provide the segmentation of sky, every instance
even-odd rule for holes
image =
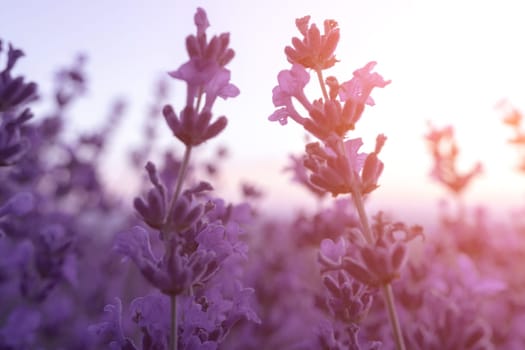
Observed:
[[[424,140],[428,121],[437,126],[454,125],[461,152],[460,163],[466,170],[477,161],[484,163],[485,173],[468,190],[464,201],[473,205],[482,203],[497,211],[525,204],[525,178],[516,172],[517,152],[505,142],[512,135],[501,122],[502,112],[494,107],[504,98],[519,108],[525,111],[525,54],[522,37],[525,30],[520,1],[427,0],[265,1],[146,1],[124,0],[79,2],[60,0],[37,1],[20,0],[7,2],[0,14],[0,37],[23,49],[27,53],[16,69],[39,84],[43,97],[49,96],[54,74],[59,66],[70,64],[77,53],[82,52],[88,55],[89,92],[72,112],[71,134],[101,125],[112,100],[123,95],[130,106],[106,162],[105,174],[110,184],[120,191],[132,191],[122,179],[134,180],[128,170],[125,150],[140,141],[140,133],[155,82],[187,60],[184,44],[185,36],[194,32],[193,17],[196,7],[204,7],[210,22],[209,35],[231,32],[231,46],[237,53],[230,66],[233,81],[242,91],[238,97],[217,104],[216,112],[229,118],[228,129],[205,147],[212,149],[218,145],[227,145],[231,155],[223,168],[223,191],[233,194],[239,180],[251,181],[267,192],[266,206],[274,208],[290,202],[296,205],[312,202],[303,189],[290,183],[290,176],[282,172],[291,153],[299,154],[304,148],[304,131],[293,123],[283,126],[266,120],[273,111],[271,90],[276,84],[278,71],[290,68],[282,50],[297,34],[295,19],[309,14],[318,25],[328,18],[338,21],[342,37],[335,55],[340,61],[330,73],[342,81],[350,79],[353,71],[371,61],[377,61],[376,71],[393,82],[384,89],[376,89],[372,95],[377,105],[366,109],[356,131],[349,137],[363,137],[365,152],[373,149],[375,136],[382,132],[389,138],[382,153],[385,169],[380,181],[381,186],[370,199],[370,206],[416,217],[435,210],[440,199],[446,197],[446,191],[428,179],[431,163]],[[178,109],[182,108],[185,86],[176,80],[169,80],[172,104]],[[166,131],[160,143],[179,147]],[[46,111],[45,102],[34,107],[38,111]]]

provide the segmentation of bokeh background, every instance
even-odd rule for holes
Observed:
[[[141,140],[142,127],[156,82],[187,59],[183,44],[186,36],[194,31],[193,16],[198,5],[206,9],[211,25],[208,34],[231,32],[231,44],[237,55],[231,64],[232,80],[241,90],[240,97],[218,103],[216,111],[227,116],[230,122],[226,131],[210,143],[209,150],[222,145],[229,148],[231,155],[222,167],[221,194],[233,199],[238,198],[238,181],[249,181],[266,192],[263,207],[280,213],[284,207],[313,205],[313,201],[303,189],[290,183],[291,174],[283,173],[291,153],[301,153],[304,143],[304,132],[296,125],[281,126],[266,119],[273,111],[271,90],[276,84],[277,72],[290,67],[282,50],[298,32],[294,20],[308,14],[319,25],[327,18],[338,20],[341,30],[341,40],[337,52],[340,61],[330,73],[342,81],[350,79],[353,71],[372,60],[379,62],[375,69],[393,83],[372,93],[377,105],[366,110],[355,134],[365,139],[364,151],[372,150],[376,133],[385,133],[389,138],[381,156],[385,164],[380,189],[373,194],[370,205],[416,220],[435,211],[439,200],[447,193],[429,178],[431,162],[424,140],[428,121],[437,126],[454,124],[461,151],[460,161],[467,169],[477,161],[483,162],[485,174],[472,184],[465,196],[466,204],[483,204],[498,214],[524,203],[525,179],[516,171],[517,153],[507,142],[511,132],[502,124],[503,111],[495,107],[505,98],[521,110],[525,103],[525,52],[523,45],[524,22],[521,1],[406,0],[296,1],[269,0],[261,1],[156,1],[122,0],[81,2],[60,0],[37,1],[20,0],[5,2],[0,13],[0,37],[25,50],[26,56],[16,68],[39,84],[43,100],[33,108],[37,115],[46,111],[54,75],[59,66],[70,64],[79,51],[88,55],[89,91],[84,99],[71,111],[74,119],[68,132],[74,135],[102,124],[115,97],[124,97],[128,104],[126,117],[116,132],[110,154],[106,155],[104,171],[108,184],[118,192],[130,197],[136,194],[137,174],[130,172],[127,149]],[[182,107],[185,91],[182,83],[170,79],[170,100],[178,110]],[[166,130],[158,141],[158,147],[179,147]]]

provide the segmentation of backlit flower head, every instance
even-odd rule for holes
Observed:
[[[372,61],[368,63],[363,67],[355,71],[354,71],[352,79],[344,83],[339,86],[339,98],[344,104],[344,109],[346,113],[346,123],[353,127],[361,117],[362,114],[366,105],[374,106],[375,102],[370,95],[373,89],[377,87],[382,88],[391,83],[391,80],[386,80],[379,74],[371,71],[377,63]]]
[[[378,187],[377,183],[380,176],[383,170],[384,166],[383,162],[378,159],[378,155],[386,141],[386,136],[379,134],[376,139],[376,146],[374,152],[371,152],[367,157],[364,164],[363,169],[361,176],[361,192],[364,194],[368,193],[374,190]]]
[[[323,190],[331,193],[334,197],[340,194],[351,193],[354,185],[353,182],[359,181],[359,174],[362,169],[366,157],[366,153],[358,153],[359,149],[363,143],[361,139],[354,139],[343,141],[336,137],[332,137],[326,146],[322,146],[318,143],[311,143],[306,146],[306,155],[304,159],[304,164],[307,169],[311,171],[310,180],[312,184]]]
[[[343,138],[349,130],[353,130],[355,126],[355,121],[353,117],[352,110],[345,105],[343,105],[337,100],[333,100],[323,101],[321,98],[313,102],[312,107],[309,113],[310,118],[306,119],[304,123],[304,128],[314,136],[321,140],[325,140],[331,136],[336,135]]]
[[[377,63],[373,61],[370,61],[365,66],[353,72],[353,78],[345,83],[341,84],[339,91],[339,96],[342,102],[349,100],[362,104],[367,104],[372,106],[375,104],[373,100],[370,96],[370,94],[373,88],[378,87],[383,88],[391,82],[390,80],[386,80],[379,74],[375,72],[371,72]]]
[[[347,132],[354,129],[362,114],[366,104],[373,106],[374,102],[370,95],[374,87],[384,87],[389,84],[390,80],[384,80],[382,76],[375,72],[371,72],[376,63],[372,62],[355,71],[352,79],[340,85],[335,77],[331,76],[326,79],[326,83],[329,89],[329,94],[326,99],[320,98],[311,102],[305,94],[304,90],[310,79],[310,74],[302,65],[295,63],[290,70],[282,70],[278,75],[278,84],[272,91],[272,99],[275,107],[280,107],[269,116],[269,121],[278,121],[283,125],[287,124],[288,118],[292,118],[296,122],[317,138],[324,141],[332,136],[345,137]],[[296,101],[308,113],[308,117],[303,117],[294,104]]]
[[[282,107],[274,112],[269,118],[270,121],[279,121],[283,125],[287,124],[287,118],[290,117],[297,123],[304,125],[305,118],[301,117],[294,105],[291,98],[297,99],[305,108],[310,108],[310,103],[304,93],[304,89],[311,77],[304,67],[298,64],[294,64],[290,70],[282,70],[278,75],[278,85],[272,89],[272,99],[275,107]]]
[[[324,20],[324,34],[322,34],[315,24],[309,25],[310,16],[306,16],[296,20],[296,25],[303,37],[302,39],[295,37],[292,40],[292,46],[285,47],[285,52],[290,63],[295,64],[300,64],[306,68],[311,68],[315,70],[322,70],[332,67],[337,61],[334,52],[340,38],[338,24],[335,20]]]

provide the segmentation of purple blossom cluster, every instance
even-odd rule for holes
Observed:
[[[164,79],[158,83],[143,128],[144,143],[130,151],[130,163],[141,185],[133,201],[122,200],[102,181],[102,160],[114,131],[125,112],[125,103],[118,99],[110,109],[105,124],[92,131],[67,139],[67,127],[72,123],[70,108],[87,90],[86,55],[57,71],[50,112],[33,117],[31,103],[38,98],[37,85],[14,71],[24,52],[0,40],[0,53],[6,60],[0,75],[0,350],[58,349],[165,350],[262,349],[323,350],[428,349],[524,349],[525,337],[523,333],[525,278],[518,267],[525,255],[523,211],[514,213],[510,225],[490,217],[486,209],[467,207],[462,196],[482,169],[481,162],[465,173],[458,171],[459,147],[451,126],[431,129],[425,137],[433,162],[430,176],[447,190],[454,205],[445,205],[437,212],[438,226],[420,222],[409,224],[385,212],[372,213],[366,207],[367,198],[377,192],[385,164],[379,158],[388,138],[380,132],[367,153],[357,127],[367,108],[374,105],[371,93],[392,83],[373,70],[377,63],[372,61],[355,70],[349,80],[338,79],[327,72],[340,62],[335,54],[341,35],[336,20],[325,20],[322,31],[306,16],[295,21],[299,33],[283,51],[291,67],[279,72],[272,96],[276,110],[268,118],[285,126],[290,119],[316,140],[305,145],[304,154],[291,156],[288,171],[320,203],[315,211],[293,211],[291,219],[278,219],[261,211],[257,203],[265,194],[255,182],[238,184],[244,202],[230,203],[221,197],[217,179],[228,151],[221,147],[211,160],[202,161],[194,154],[227,127],[228,118],[217,113],[217,99],[235,98],[240,92],[227,67],[236,54],[229,46],[229,32],[208,37],[209,21],[204,9],[198,8],[194,17],[196,33],[186,38],[187,61],[167,75],[186,84],[185,105],[178,107],[167,103],[169,84]],[[522,113],[509,105],[503,122],[515,132],[510,142],[521,150],[523,144]],[[171,130],[174,143],[158,158],[153,143],[161,126]],[[309,97],[318,86],[318,98]]]

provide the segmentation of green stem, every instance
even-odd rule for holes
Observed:
[[[390,323],[396,345],[396,350],[406,350],[400,324],[395,305],[395,301],[393,291],[390,283],[386,283],[382,288],[384,300],[387,307]],[[352,171],[351,181],[352,185],[352,196],[359,215],[364,237],[368,244],[374,244],[373,235],[368,221],[368,217],[365,211],[364,206],[363,198],[361,193],[357,186],[355,179],[355,175]]]
[[[171,306],[171,328],[170,349],[173,350],[177,350],[178,346],[177,317],[177,297],[176,295],[172,295],[170,296]]]
[[[163,231],[167,241],[171,239],[166,236],[170,232],[169,223],[169,218],[174,208],[176,202],[180,194],[184,181],[189,163],[191,152],[192,146],[186,145],[185,151],[182,162],[176,182],[175,189],[172,196],[166,216],[164,222],[164,227]],[[178,345],[177,322],[177,295],[171,295],[170,298],[171,308],[170,347],[171,350],[177,350]]]
[[[328,101],[329,98],[328,95],[324,81],[323,75],[321,69],[316,69],[317,76],[322,90],[325,101]]]
[[[203,86],[199,87],[199,92],[195,108],[195,112],[198,113],[200,106],[200,105],[202,101],[203,91]]]
[[[192,147],[191,145],[186,145],[185,151],[182,162],[177,179],[175,190],[171,199],[169,207],[165,220],[167,222],[170,214],[173,210],[175,204],[180,194],[186,173],[189,163]]]
[[[351,179],[351,184],[352,197],[353,201],[358,213],[362,227],[363,236],[368,244],[373,245],[374,243],[374,237],[369,225],[368,217],[365,210],[364,206],[364,202],[360,191],[357,186],[355,175],[352,170]]]
[[[405,350],[406,348],[399,320],[396,309],[395,304],[394,296],[391,284],[389,283],[382,287],[383,295],[387,306],[389,318],[397,350]]]

